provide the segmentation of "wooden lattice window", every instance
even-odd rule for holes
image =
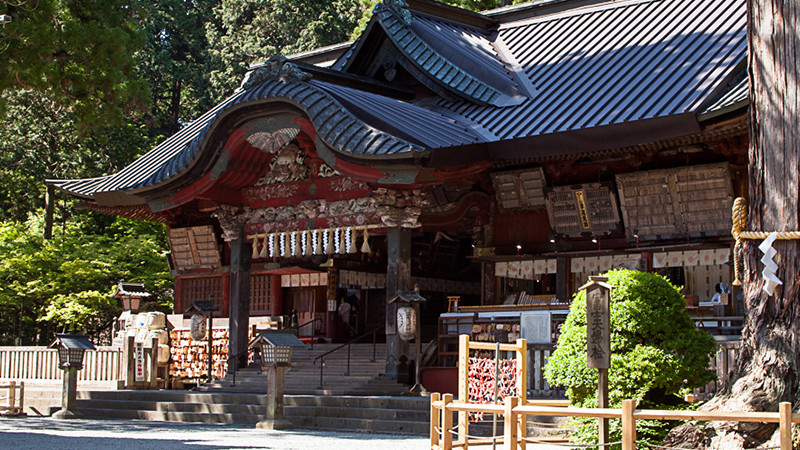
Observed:
[[[250,311],[251,315],[255,313],[266,314],[271,314],[272,308],[271,300],[270,296],[272,275],[266,274],[251,274],[250,279]]]
[[[223,279],[222,275],[216,275],[215,276],[184,278],[181,279],[180,300],[180,305],[184,310],[192,304],[192,301],[210,301],[216,306],[218,311],[222,311],[223,307]]]

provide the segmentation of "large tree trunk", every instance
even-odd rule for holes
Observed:
[[[800,49],[799,15],[800,3],[795,0],[748,0],[750,96],[749,201],[748,231],[800,231],[800,220],[798,216],[798,194],[800,190],[800,96],[798,92]],[[743,247],[744,272],[743,285],[746,315],[741,350],[732,384],[718,394],[709,407],[731,410],[777,411],[779,401],[792,401],[796,412],[800,403],[800,301],[798,297],[800,285],[800,240],[778,240],[773,246],[779,251],[775,259],[779,266],[777,275],[783,282],[770,297],[762,289],[759,241],[747,241]],[[774,426],[743,425],[732,427],[719,426],[711,447],[728,449],[750,447],[773,436]]]

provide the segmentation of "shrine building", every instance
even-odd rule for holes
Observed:
[[[366,29],[354,43],[254,64],[232,95],[117,173],[98,178],[47,181],[91,210],[166,224],[175,286],[174,313],[183,314],[194,301],[211,301],[229,325],[228,355],[239,355],[247,348],[250,326],[295,316],[303,337],[342,341],[378,328],[387,346],[386,374],[401,381],[408,377],[409,343],[399,337],[393,296],[420,287],[422,343],[437,340],[439,365],[451,364],[453,336],[465,330],[478,339],[507,324],[510,338],[525,336],[531,342],[555,340],[573,294],[590,276],[621,267],[662,273],[683,288],[690,308],[713,298],[716,284],[732,282],[731,207],[735,196],[747,196],[747,42],[745,0],[541,1],[475,13],[427,0],[388,0],[377,5]],[[352,320],[345,326],[339,313],[342,302],[349,304]],[[734,300],[723,314],[736,314]]]

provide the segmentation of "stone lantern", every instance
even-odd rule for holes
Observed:
[[[76,395],[77,387],[77,371],[83,369],[83,364],[84,354],[86,350],[95,350],[94,346],[85,335],[60,334],[56,334],[56,339],[49,347],[58,349],[59,366],[64,372],[63,376],[62,393],[62,409],[53,414],[53,418],[63,419],[80,418],[83,416],[75,410]]]
[[[292,333],[279,331],[264,331],[251,341],[249,348],[259,347],[261,356],[261,369],[267,374],[268,384],[267,418],[256,425],[257,428],[270,429],[284,429],[291,428],[292,424],[283,418],[284,392],[284,374],[291,366],[292,351],[294,347],[302,347],[306,345]]]

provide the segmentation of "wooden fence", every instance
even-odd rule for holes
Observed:
[[[13,381],[7,384],[0,384],[0,391],[5,390],[7,391],[6,401],[7,399],[7,405],[0,404],[0,414],[15,415],[21,414],[24,409],[24,382],[19,384]]]
[[[58,367],[58,357],[57,350],[44,347],[0,347],[0,380],[15,380],[36,381],[61,380],[63,371]],[[84,359],[84,368],[78,372],[78,381],[93,382],[113,382],[121,379],[121,347],[97,347],[97,349],[86,351]]]
[[[432,393],[431,397],[430,410],[430,449],[449,450],[455,448],[466,448],[470,445],[485,444],[486,438],[477,439],[469,437],[458,425],[454,426],[454,413],[481,412],[485,413],[504,414],[504,435],[493,438],[507,450],[524,449],[527,442],[535,443],[536,439],[529,439],[524,436],[528,416],[589,417],[622,419],[622,434],[621,445],[623,450],[635,450],[637,445],[636,436],[636,420],[677,420],[779,423],[780,431],[780,450],[791,450],[791,423],[800,423],[800,414],[792,414],[791,403],[787,402],[780,403],[779,412],[715,412],[693,411],[651,410],[636,410],[635,400],[623,400],[622,409],[601,408],[583,408],[544,406],[530,402],[521,403],[519,397],[507,397],[504,404],[479,404],[454,401],[452,394]]]

